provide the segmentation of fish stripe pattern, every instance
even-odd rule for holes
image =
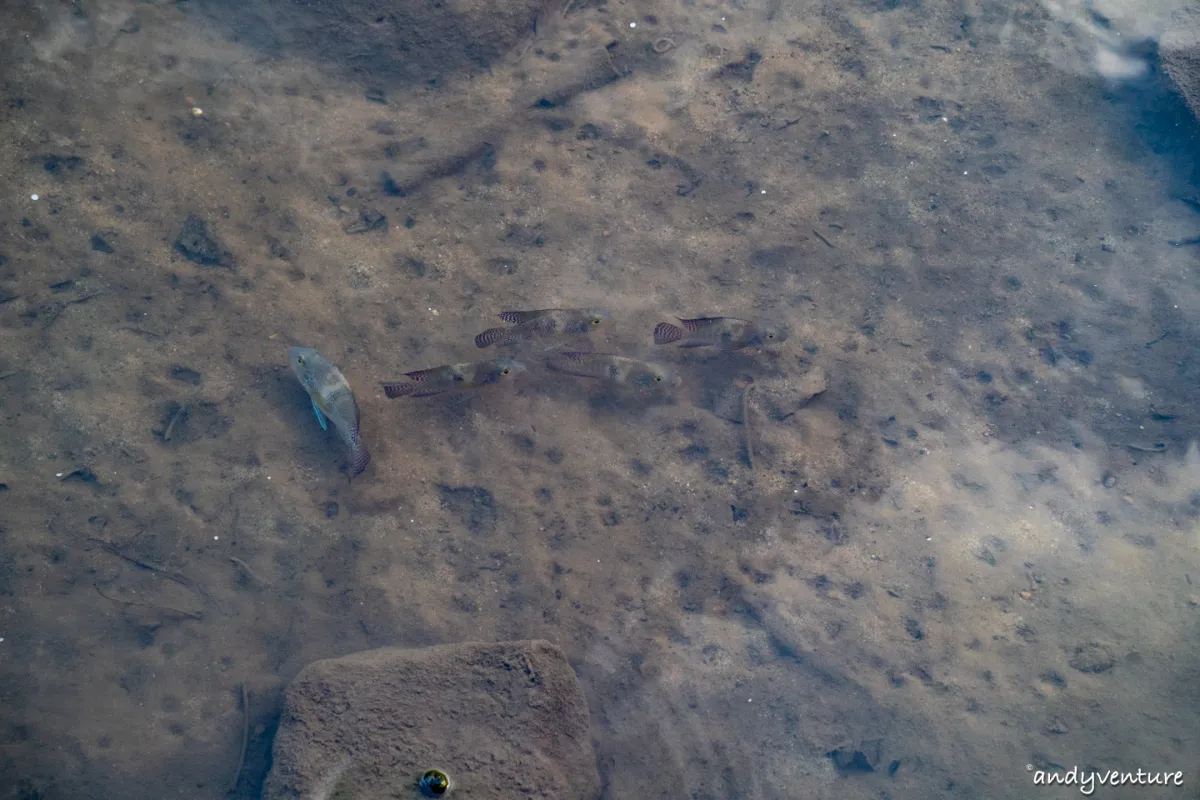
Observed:
[[[667,323],[660,323],[654,329],[653,335],[656,344],[668,344],[682,339],[684,335],[684,331],[677,326]]]
[[[498,315],[501,320],[514,324],[520,324],[540,316],[539,312],[509,311],[504,311]]]
[[[485,348],[505,339],[510,333],[509,329],[503,328],[492,328],[481,333],[475,337],[475,342],[478,348]]]
[[[414,382],[403,382],[399,383],[384,383],[382,384],[386,397],[394,399],[400,397],[409,395],[419,387],[419,384]]]

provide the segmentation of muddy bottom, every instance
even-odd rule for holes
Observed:
[[[1038,4],[915,2],[454,4],[406,7],[412,18],[351,3],[334,18],[286,4],[93,2],[7,9],[0,47],[0,549],[0,799],[261,797],[286,684],[312,661],[382,647],[544,638],[563,649],[585,692],[604,798],[1076,797],[1078,787],[1035,787],[1037,777],[1079,770],[1185,771],[1181,788],[1104,787],[1104,797],[1176,797],[1197,787],[1200,586],[1200,292],[1194,119],[1156,71],[1114,82],[1085,70],[1090,38]],[[611,314],[586,347],[665,363],[682,382],[667,392],[627,392],[543,368],[541,348],[518,350],[530,368],[509,384],[453,396],[387,399],[379,384],[411,371],[490,356],[472,341],[506,310],[597,307]],[[321,429],[286,357],[289,345],[313,346],[339,367],[356,394],[371,466],[350,482],[342,442]],[[731,353],[652,344],[655,325],[710,314],[777,321],[790,330],[786,342]]]

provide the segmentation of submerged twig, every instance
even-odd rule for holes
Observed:
[[[187,409],[187,405],[180,405],[180,406],[171,419],[164,433],[163,438],[164,442],[169,441],[174,428],[179,420],[185,413]]]
[[[84,304],[96,297],[103,295],[105,292],[94,292],[75,299],[66,301],[69,304]]]
[[[230,561],[239,568],[254,582],[264,586],[270,586],[269,582],[263,579],[243,560],[237,557],[230,557]]]
[[[241,748],[236,770],[234,774],[233,781],[229,791],[232,792],[236,790],[243,772],[248,745],[249,733],[249,721],[248,698],[245,681],[241,681],[240,686],[241,702],[243,713],[243,723]]]
[[[94,588],[100,596],[112,602],[118,603],[127,606],[141,606],[168,612],[179,615],[186,618],[197,620],[203,619],[203,614],[200,612],[194,612],[163,605],[138,601],[125,600],[111,596],[105,593],[100,589],[99,585],[94,583]]]
[[[126,554],[110,541],[97,537],[87,537],[92,541],[97,542],[108,552],[140,568],[159,573],[165,577],[176,582],[189,589],[195,589],[194,585],[186,576],[168,569],[160,565]]]
[[[744,389],[742,396],[742,411],[743,423],[745,427],[745,441],[747,461],[752,478],[755,472],[755,467],[753,453],[752,437],[749,407],[749,397],[754,387],[752,383]]]
[[[113,543],[103,538],[89,536],[88,539],[99,544],[108,552],[140,568],[157,573],[199,594],[205,601],[220,610],[220,605],[215,598],[202,586],[196,583],[181,573],[173,571],[163,566],[125,553]]]
[[[624,74],[618,68],[614,62],[610,51],[606,47],[605,52],[606,60],[609,65],[618,79],[624,78]]]
[[[162,338],[160,334],[159,334],[139,328],[126,326],[120,329],[128,331],[150,338],[155,339]]]

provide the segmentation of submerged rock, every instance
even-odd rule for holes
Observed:
[[[311,663],[289,684],[265,792],[266,800],[305,797],[389,797],[416,796],[418,783],[429,769],[441,770],[448,776],[453,796],[463,798],[543,798],[547,800],[592,800],[600,796],[600,782],[591,743],[589,714],[582,690],[562,651],[548,642],[535,640],[492,644],[472,643],[413,649],[384,648]]]
[[[1200,9],[1189,7],[1176,12],[1159,42],[1159,57],[1163,68],[1196,117],[1200,120]]]

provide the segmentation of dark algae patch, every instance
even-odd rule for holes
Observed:
[[[174,249],[191,262],[204,266],[221,266],[233,269],[232,255],[227,251],[223,250],[219,242],[210,234],[207,221],[193,215],[188,217],[174,242]]]

